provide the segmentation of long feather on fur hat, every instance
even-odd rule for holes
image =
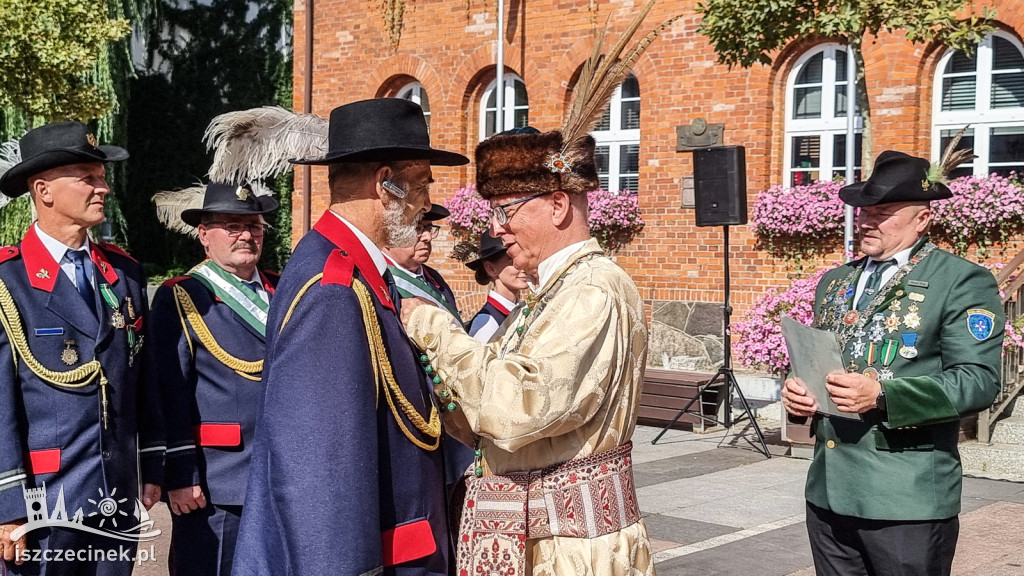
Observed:
[[[207,128],[203,138],[208,150],[214,150],[214,159],[209,174],[211,180],[225,182],[255,182],[293,169],[288,159],[303,159],[323,156],[327,148],[328,121],[315,115],[298,113],[276,106],[265,106],[258,108],[227,113],[215,117]]]

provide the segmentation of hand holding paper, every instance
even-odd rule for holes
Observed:
[[[859,414],[840,409],[834,401],[827,388],[827,380],[832,373],[838,376],[846,374],[839,343],[834,333],[809,327],[799,323],[788,316],[782,316],[782,329],[796,382],[792,388],[787,380],[787,387],[794,404],[801,395],[797,393],[801,388],[813,400],[817,411],[827,415],[860,420]],[[795,409],[804,411],[809,409],[805,402],[800,402]],[[850,406],[844,393],[843,399],[844,407]]]

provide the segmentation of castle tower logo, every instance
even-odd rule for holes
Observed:
[[[118,497],[116,487],[108,495],[100,488],[97,499],[87,499],[97,509],[85,513],[80,507],[69,521],[66,514],[63,484],[60,489],[52,514],[48,510],[45,482],[41,488],[23,488],[23,493],[28,521],[10,534],[11,540],[19,540],[22,535],[37,529],[47,527],[59,527],[81,531],[127,541],[143,542],[153,540],[161,534],[160,529],[152,530],[154,523],[150,518],[145,508],[138,499],[134,499],[134,509],[131,515],[121,507],[130,500],[126,497]],[[84,524],[85,518],[98,518],[98,526]]]

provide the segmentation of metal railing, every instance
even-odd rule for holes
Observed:
[[[979,413],[977,430],[979,442],[989,443],[994,425],[1001,415],[1024,388],[1024,350],[1018,347],[1005,348],[1002,360],[1001,390],[994,403],[987,409]],[[1012,324],[1024,314],[1024,251],[1020,251],[996,276],[998,285],[1003,294],[1002,299],[1007,322]]]

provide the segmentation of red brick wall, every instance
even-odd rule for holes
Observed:
[[[648,27],[678,12],[684,16],[662,35],[634,69],[641,88],[642,106],[639,198],[647,227],[641,236],[618,255],[618,262],[633,275],[646,299],[715,302],[721,300],[721,229],[695,227],[692,210],[680,208],[682,178],[692,176],[689,154],[675,152],[675,128],[699,117],[726,125],[725,143],[745,145],[748,171],[748,203],[752,206],[758,191],[782,179],[785,80],[795,61],[814,42],[803,42],[783,50],[773,66],[731,70],[717,63],[709,42],[696,32],[699,19],[692,1],[661,1],[648,17]],[[472,156],[477,140],[480,93],[494,77],[496,0],[406,0],[400,46],[393,51],[384,29],[379,1],[315,0],[313,111],[325,118],[333,107],[359,99],[391,95],[414,77],[430,95],[432,144]],[[507,0],[505,68],[523,78],[529,94],[530,124],[542,130],[558,128],[573,80],[590,47],[596,26],[611,15],[613,39],[623,28],[641,2],[574,0]],[[891,147],[930,157],[932,84],[936,64],[944,51],[940,46],[910,45],[900,33],[865,39],[864,49],[875,136],[874,152]],[[744,226],[731,228],[733,303],[741,313],[767,288],[785,283],[794,270],[756,249],[751,228]],[[452,244],[446,230],[437,241],[431,264],[441,269],[463,297],[462,309],[473,310],[482,300],[482,291],[458,264],[445,258]],[[301,108],[305,74],[305,13],[308,0],[295,0],[295,104]],[[473,165],[455,168],[435,167],[434,202],[440,202],[473,179]],[[996,2],[1001,27],[1019,36],[1024,32],[1024,0]],[[326,168],[313,167],[312,218],[314,222],[327,205]],[[297,194],[294,205],[297,239],[304,206]],[[301,190],[304,176],[298,172],[295,190]]]

